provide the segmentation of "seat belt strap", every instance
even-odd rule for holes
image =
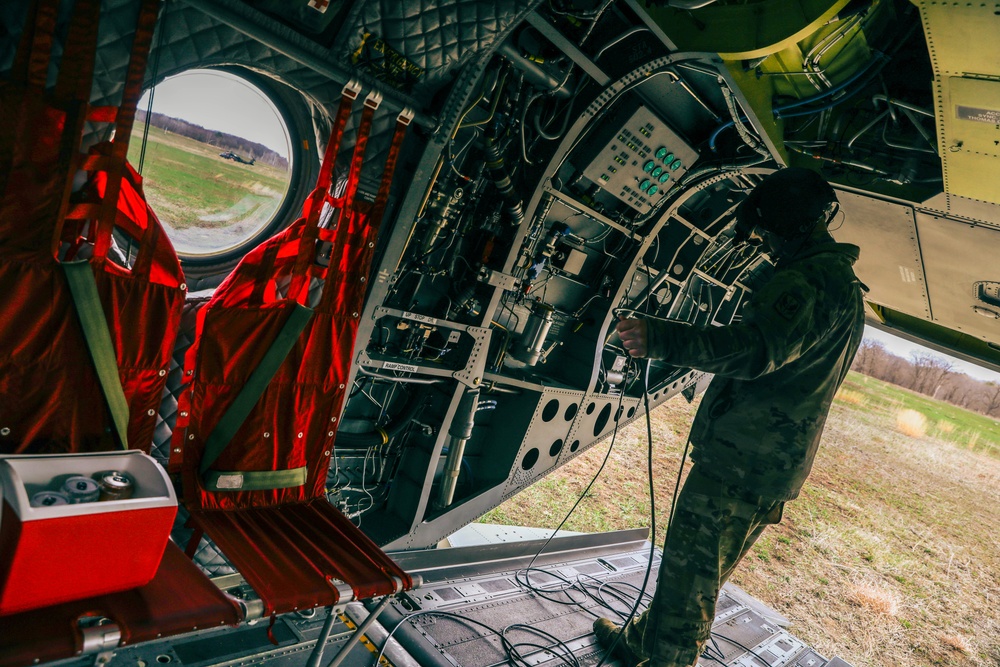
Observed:
[[[313,310],[296,302],[284,325],[236,398],[207,438],[199,472],[204,476],[232,440],[273,378],[282,363],[296,343],[313,314]],[[249,473],[233,473],[245,475]]]
[[[202,475],[203,486],[210,491],[236,491],[269,490],[305,486],[307,479],[307,466],[284,470],[262,471],[219,471],[209,470]]]
[[[129,420],[129,406],[122,387],[116,355],[90,263],[87,259],[60,263],[66,276],[70,292],[99,381],[113,420],[120,444],[123,449],[128,449],[127,433]]]

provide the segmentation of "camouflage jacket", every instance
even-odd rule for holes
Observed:
[[[856,246],[837,243],[824,231],[794,255],[782,262],[770,280],[750,297],[739,323],[722,327],[703,327],[649,320],[649,356],[677,366],[693,368],[716,374],[703,399],[691,429],[692,457],[707,475],[739,485],[753,495],[779,500],[795,499],[810,470],[834,395],[846,375],[862,337],[864,316],[861,289],[852,267],[860,252]]]

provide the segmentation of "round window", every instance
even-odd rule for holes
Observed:
[[[269,228],[281,208],[292,181],[292,142],[284,118],[272,100],[258,87],[237,74],[221,70],[193,69],[166,79],[141,98],[129,149],[129,161],[138,169],[143,147],[143,134],[149,121],[142,167],[144,190],[180,257],[188,259],[210,259],[224,256],[259,238]],[[152,113],[146,118],[150,94],[153,99]]]

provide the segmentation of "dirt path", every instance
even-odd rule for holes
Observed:
[[[834,406],[812,476],[799,499],[787,505],[784,522],[763,536],[732,580],[792,620],[792,631],[828,656],[838,655],[857,667],[891,665],[968,665],[996,667],[1000,664],[1000,460],[930,437],[915,438],[896,431],[894,416],[861,404],[839,401]],[[602,477],[565,527],[592,532],[649,525],[645,421],[623,427]],[[484,517],[484,521],[554,528],[589,482],[607,451],[607,440]],[[677,398],[653,412],[654,468],[659,535],[662,530],[682,450],[695,407]]]

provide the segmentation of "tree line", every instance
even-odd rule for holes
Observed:
[[[973,411],[993,417],[1000,417],[1000,383],[977,380],[967,375],[953,370],[954,364],[930,352],[913,352],[909,360],[889,352],[881,342],[865,338],[862,343],[852,365],[852,369],[861,373],[952,404]]]
[[[150,125],[215,147],[223,151],[233,151],[248,159],[253,158],[258,162],[282,169],[288,170],[288,162],[286,158],[262,144],[234,135],[216,130],[211,130],[185,120],[153,112],[150,118]],[[137,123],[146,123],[146,111],[139,109],[136,118]]]

